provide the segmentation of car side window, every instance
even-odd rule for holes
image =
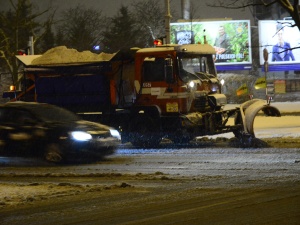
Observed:
[[[4,120],[4,110],[2,107],[0,110],[0,122],[1,124]]]
[[[12,116],[10,112],[10,109],[5,108],[1,108],[0,111],[0,120],[1,124],[5,124],[13,122]]]
[[[18,124],[23,125],[34,124],[36,120],[35,119],[31,113],[27,111],[23,110],[19,110],[15,113],[17,113],[17,115],[15,115],[15,118]]]
[[[24,110],[16,109],[12,109],[14,108],[8,109],[1,109],[0,112],[0,122],[6,124],[15,124],[22,125],[31,124],[35,122],[36,120],[30,112]]]

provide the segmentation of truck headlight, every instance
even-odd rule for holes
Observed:
[[[72,138],[78,141],[87,141],[93,138],[92,137],[89,133],[88,133],[81,131],[73,131],[75,132],[71,132],[71,134]]]
[[[195,85],[194,81],[190,81],[192,82],[188,82],[190,83],[188,84],[190,88],[193,88]]]
[[[212,84],[211,87],[211,92],[217,93],[215,92],[217,92],[219,88],[217,84]]]
[[[118,131],[114,129],[110,129],[110,133],[111,135],[119,140],[121,140],[121,136],[119,132]]]

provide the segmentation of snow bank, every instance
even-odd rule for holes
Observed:
[[[271,102],[271,105],[277,108],[282,113],[300,113],[300,102]],[[240,106],[240,104],[228,104],[224,106],[224,108],[225,110],[232,109]],[[266,102],[267,104],[267,101]]]

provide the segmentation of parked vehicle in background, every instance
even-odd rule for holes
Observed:
[[[79,160],[99,158],[113,153],[120,141],[120,136],[117,130],[102,124],[83,120],[77,115],[63,108],[45,103],[27,102],[16,101],[0,105],[0,156],[18,156],[41,157],[48,161],[56,163],[60,163],[72,160]]]

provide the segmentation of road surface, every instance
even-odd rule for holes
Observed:
[[[122,147],[113,155],[100,162],[90,164],[55,166],[37,160],[13,159],[1,167],[0,204],[0,224],[101,224],[239,224],[300,224],[300,150],[296,148],[268,148],[246,149],[212,146],[174,149],[170,148],[145,150]]]

